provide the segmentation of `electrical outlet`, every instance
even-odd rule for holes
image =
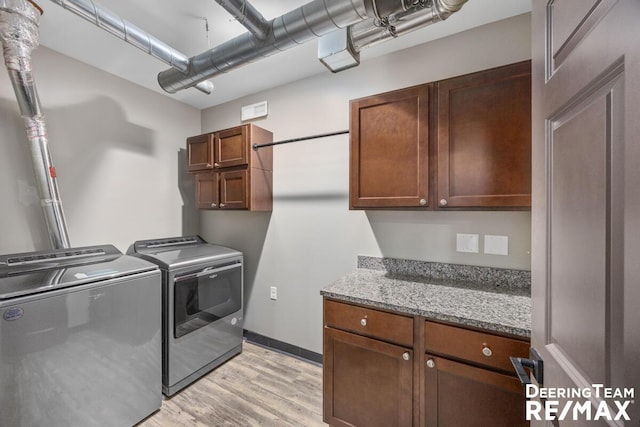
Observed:
[[[277,300],[277,287],[275,286],[271,286],[270,289],[270,299],[273,300]]]
[[[467,234],[457,233],[456,238],[456,252],[475,253],[479,253],[479,234]]]
[[[499,255],[508,256],[508,236],[498,235],[484,235],[484,253],[487,254]]]

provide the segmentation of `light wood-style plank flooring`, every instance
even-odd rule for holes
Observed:
[[[170,427],[187,426],[191,427],[282,426],[300,427],[325,426],[322,420],[322,368],[318,366],[293,357],[245,342],[242,353],[169,399],[165,399],[159,412],[142,422],[138,427]]]

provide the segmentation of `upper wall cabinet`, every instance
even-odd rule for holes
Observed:
[[[429,203],[429,111],[431,85],[424,85],[350,101],[350,208],[414,208],[427,207]]]
[[[531,207],[531,70],[530,61],[510,65],[437,82],[437,126],[435,146],[437,154],[437,204],[439,208],[499,208],[503,207],[522,208]]]
[[[241,209],[255,211],[270,211],[272,207],[272,179],[273,157],[272,146],[253,150],[252,145],[273,142],[272,133],[257,126],[250,124],[187,138],[187,171],[195,173],[196,197],[196,207],[200,209]]]
[[[273,167],[272,147],[268,147],[257,150],[251,149],[254,143],[260,144],[272,142],[272,133],[255,125],[250,124],[187,138],[187,171],[196,172],[218,169],[223,169],[236,166],[247,166],[271,171]]]
[[[397,208],[430,209],[525,209],[531,206],[531,82],[530,60],[441,81],[354,100],[350,104],[350,209]]]

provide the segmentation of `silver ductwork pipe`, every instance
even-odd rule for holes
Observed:
[[[92,23],[104,30],[134,46],[157,59],[182,72],[187,72],[189,68],[189,58],[143,30],[104,7],[91,0],[50,0],[56,4]],[[213,90],[213,84],[207,81],[203,81],[194,87],[209,95]]]
[[[192,86],[201,81],[229,71],[242,65],[284,50],[361,21],[371,15],[372,1],[381,4],[397,4],[397,10],[402,10],[402,1],[398,0],[315,0],[268,22],[270,30],[263,41],[249,32],[243,34],[205,52],[191,58],[189,70],[185,73],[175,69],[165,70],[158,75],[158,82],[165,91],[173,93]]]
[[[248,0],[215,0],[222,7],[258,39],[263,40],[266,38],[270,28],[270,24],[252,5]]]
[[[359,51],[362,49],[426,26],[446,19],[452,14],[460,10],[467,0],[422,0],[410,8],[393,14],[386,17],[377,17],[369,19],[353,25],[349,28],[349,32],[354,50]]]
[[[38,95],[32,73],[31,58],[31,51],[38,46],[38,28],[41,9],[29,0],[0,0],[0,41],[2,45],[5,62],[26,128],[38,190],[51,244],[54,249],[70,248],[66,223],[57,185],[56,175],[49,151],[47,133]]]
[[[356,52],[363,48],[438,21],[446,19],[453,13],[459,10],[467,0],[315,0],[303,6],[273,20],[268,23],[269,30],[264,37],[253,28],[254,23],[264,27],[260,14],[245,0],[215,0],[240,21],[252,21],[244,24],[250,31],[190,59],[190,66],[187,72],[175,69],[168,69],[158,74],[158,82],[165,91],[172,93],[191,87],[201,81],[229,71],[262,57],[268,56],[314,38],[348,27],[348,31],[343,32],[351,39],[345,45],[353,46]],[[360,61],[354,60],[352,64],[357,65]]]

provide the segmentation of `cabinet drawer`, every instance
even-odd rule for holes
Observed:
[[[338,329],[354,332],[358,334],[376,338],[410,347],[413,346],[413,318],[405,316],[333,301],[324,300],[324,319],[325,325]]]
[[[524,357],[529,357],[529,342],[517,340],[465,329],[431,322],[427,321],[425,327],[425,348],[427,352],[440,354],[477,363],[509,372],[514,372],[509,356]]]

